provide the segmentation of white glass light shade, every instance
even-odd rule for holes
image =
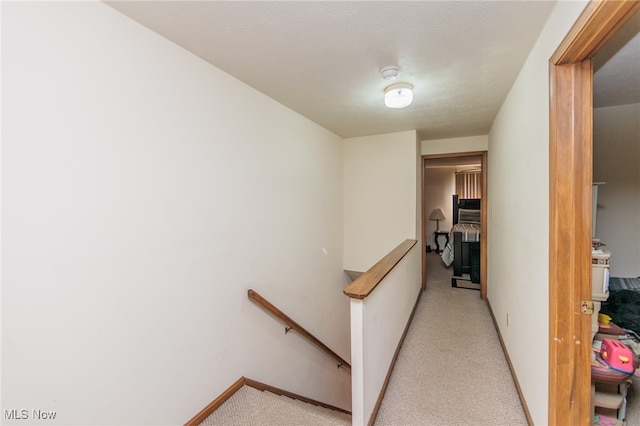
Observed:
[[[390,108],[402,108],[406,107],[412,103],[413,99],[413,94],[412,90],[413,86],[407,83],[399,83],[388,86],[385,90],[385,105]]]

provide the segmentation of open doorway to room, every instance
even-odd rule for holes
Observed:
[[[423,290],[428,284],[426,280],[427,255],[431,263],[436,256],[440,258],[435,264],[448,269],[451,276],[451,283],[453,287],[480,290],[481,299],[486,297],[486,152],[468,152],[455,154],[431,155],[423,156],[422,218],[423,224]]]
[[[633,16],[593,57],[593,123],[592,260],[592,284],[594,311],[592,315],[592,344],[594,348],[602,347],[603,339],[614,337],[609,333],[616,329],[620,334],[615,337],[629,347],[628,355],[640,357],[640,262],[640,174],[637,169],[640,163],[640,38],[640,11]],[[640,424],[640,378],[634,376],[618,389],[623,393],[611,392],[608,382],[600,381],[599,370],[592,370],[592,384],[595,394],[592,402],[594,418],[623,420],[629,425]],[[621,403],[617,413],[606,408],[602,398],[622,395],[626,396]],[[610,317],[609,322],[600,329],[598,313]]]
[[[593,57],[640,8],[640,1],[624,1],[591,1],[551,58],[550,63],[550,189],[549,214],[550,218],[549,277],[549,425],[591,424],[593,420],[591,384],[591,346],[582,343],[591,341],[591,316],[588,310],[576,309],[584,302],[592,299],[592,236],[593,86]]]

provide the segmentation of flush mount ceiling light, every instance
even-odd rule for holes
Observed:
[[[412,103],[413,99],[412,85],[407,83],[398,83],[388,86],[385,90],[385,97],[384,99],[386,107],[391,108],[403,108],[408,106]]]

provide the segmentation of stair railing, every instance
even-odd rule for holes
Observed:
[[[297,332],[308,341],[332,358],[337,361],[337,367],[346,369],[350,374],[351,370],[351,365],[303,327],[284,313],[255,291],[249,288],[248,293],[248,298],[259,305],[285,324],[285,334],[292,330]]]
[[[416,240],[407,239],[386,255],[372,267],[345,288],[344,292],[350,299],[351,349],[351,360],[353,364],[352,383],[352,424],[361,426],[374,424],[391,376],[392,371],[421,292],[421,252]]]

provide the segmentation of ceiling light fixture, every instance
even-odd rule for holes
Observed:
[[[384,99],[386,107],[391,108],[403,108],[408,106],[412,103],[413,99],[412,85],[407,83],[398,83],[388,86],[385,90],[385,95]]]

